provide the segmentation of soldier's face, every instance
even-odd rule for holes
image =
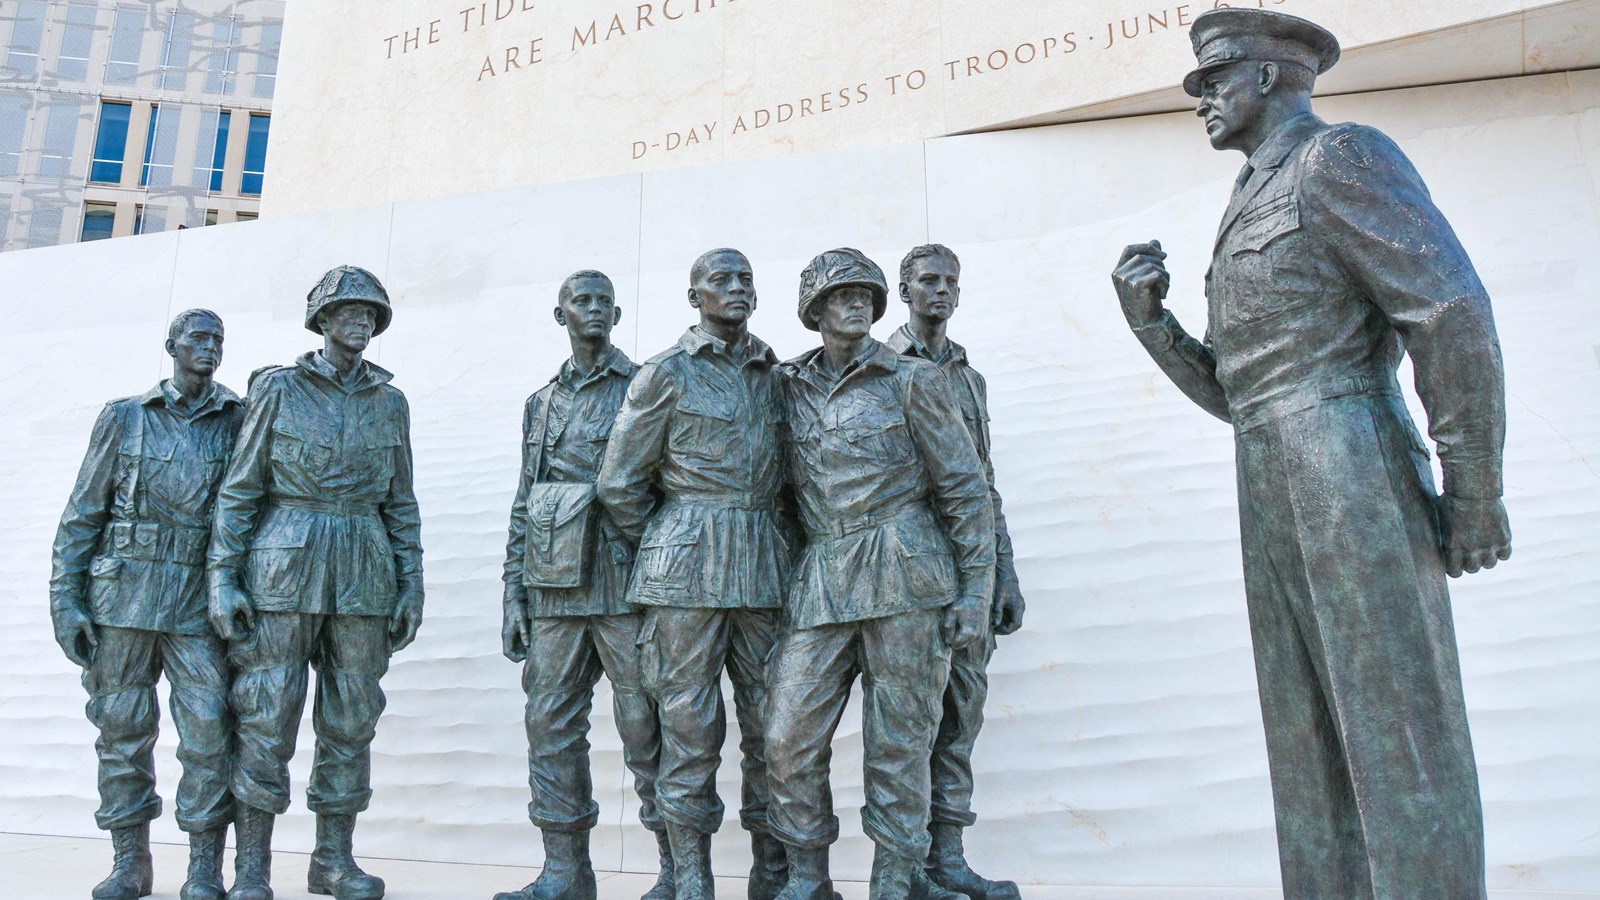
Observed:
[[[756,295],[753,283],[753,273],[747,260],[741,254],[722,254],[712,260],[701,277],[692,285],[689,292],[691,305],[699,309],[706,319],[723,324],[736,325],[746,322],[756,307]]]
[[[572,337],[585,340],[607,339],[618,319],[619,310],[615,306],[611,285],[603,279],[586,277],[575,280],[571,285],[570,293],[560,300],[557,310],[557,320],[565,326]]]
[[[207,317],[193,317],[187,322],[183,332],[170,342],[169,350],[174,360],[174,369],[206,376],[212,375],[221,363],[224,337],[221,324]]]
[[[323,325],[324,335],[338,345],[353,352],[359,353],[365,350],[370,342],[377,320],[376,310],[364,302],[345,302],[335,305],[324,314]]]
[[[959,262],[941,254],[920,258],[914,261],[908,280],[900,283],[902,298],[908,303],[913,316],[925,319],[947,320],[959,305]]]
[[[1207,73],[1203,79],[1196,114],[1203,118],[1210,142],[1215,149],[1243,149],[1242,138],[1261,114],[1265,103],[1265,96],[1260,88],[1261,64],[1249,61],[1242,61]]]
[[[874,294],[868,287],[857,285],[848,285],[834,290],[824,299],[818,319],[819,331],[825,336],[831,336],[846,340],[856,340],[869,335],[872,319]]]

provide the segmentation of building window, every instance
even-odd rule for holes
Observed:
[[[253,87],[254,97],[270,99],[274,93],[281,39],[282,22],[267,22],[262,27],[259,55]]]
[[[262,193],[270,116],[252,113],[249,117],[248,129],[241,187],[241,194],[258,195]]]
[[[219,113],[215,136],[209,179],[209,191],[221,193],[231,118],[231,111],[224,110]]]
[[[30,106],[30,97],[20,93],[0,93],[0,176],[17,174],[20,169],[23,142]]]
[[[112,237],[115,215],[115,206],[111,204],[86,203],[80,241],[85,242],[104,239]]]
[[[86,79],[90,54],[95,31],[97,9],[92,5],[74,2],[67,7],[61,43],[55,67],[56,76],[62,80],[82,82]]]
[[[45,136],[40,151],[38,175],[53,178],[71,178],[72,161],[80,119],[84,112],[80,98],[73,96],[58,96],[47,106]]]
[[[144,151],[143,164],[141,169],[140,186],[145,187],[149,185],[152,167],[151,163],[155,147],[155,141],[157,133],[160,109],[159,104],[151,104],[150,113]]]
[[[212,46],[207,54],[205,89],[205,93],[228,95],[234,92],[234,76],[236,72],[236,50],[239,40],[238,24],[231,14],[226,21],[220,20],[213,23],[212,30],[213,35]]]
[[[197,15],[174,10],[169,16],[162,57],[160,76],[160,87],[164,90],[185,91],[188,87],[188,71],[193,47]]]
[[[91,167],[90,182],[118,184],[121,180],[131,109],[131,104],[102,102]]]
[[[34,77],[37,72],[46,8],[45,0],[22,0],[16,4],[11,41],[7,54],[6,66],[20,76]]]
[[[236,222],[256,221],[258,217],[258,214],[254,212],[241,212],[236,213]]]
[[[145,11],[138,8],[118,6],[115,13],[105,78],[108,84],[131,85],[135,83],[138,73],[145,30]]]

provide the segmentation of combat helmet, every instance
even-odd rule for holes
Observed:
[[[374,309],[376,319],[373,336],[381,335],[391,322],[392,308],[386,291],[375,275],[360,267],[345,265],[329,270],[307,296],[305,327],[314,333],[323,334],[316,321],[320,312],[339,303],[352,301],[366,303]]]
[[[886,312],[888,291],[885,278],[880,268],[860,251],[853,248],[837,248],[818,255],[802,271],[800,281],[798,314],[805,327],[814,331],[819,330],[819,318],[816,307],[826,294],[839,287],[858,285],[870,288],[873,293],[873,323],[877,322]]]

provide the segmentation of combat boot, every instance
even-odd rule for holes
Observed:
[[[665,830],[654,832],[658,846],[659,864],[659,874],[657,882],[640,900],[675,900],[676,894],[674,867],[669,840]]]
[[[189,834],[190,852],[187,879],[180,891],[180,900],[223,900],[225,895],[221,870],[226,830],[225,826]]]
[[[667,830],[673,859],[676,900],[714,900],[715,890],[709,855],[710,835],[685,826],[668,823]]]
[[[588,831],[560,832],[546,829],[542,833],[545,850],[545,860],[541,874],[536,880],[518,891],[497,893],[493,900],[597,900],[597,880],[590,860]]]
[[[837,900],[829,874],[829,852],[826,846],[816,849],[805,849],[793,846],[786,846],[787,868],[787,881],[775,900]]]
[[[1010,881],[993,881],[983,878],[971,869],[965,857],[962,835],[962,826],[948,823],[935,823],[930,830],[933,842],[926,864],[927,877],[941,887],[964,894],[972,900],[1021,900],[1017,883]]]
[[[114,853],[113,869],[105,879],[93,888],[91,896],[96,900],[137,900],[152,893],[153,869],[149,843],[149,823],[145,822],[138,825],[116,828],[111,831]]]
[[[875,851],[869,891],[870,900],[967,900],[964,895],[949,891],[935,884],[927,878],[920,860],[898,855],[880,846]]]
[[[384,896],[385,884],[381,878],[366,873],[358,867],[353,857],[353,831],[356,817],[352,814],[326,814],[318,813],[316,817],[316,843],[308,869],[308,891],[314,894],[334,896],[335,900],[379,900]]]
[[[748,900],[774,900],[788,881],[788,861],[783,844],[771,836],[761,832],[751,832],[753,860],[748,882]]]
[[[271,813],[240,803],[236,805],[235,831],[236,841],[235,877],[234,884],[226,896],[227,900],[273,900],[273,892],[270,886],[271,854],[271,840],[275,816]]]

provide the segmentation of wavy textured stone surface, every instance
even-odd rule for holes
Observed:
[[[979,824],[968,833],[973,862],[988,874],[1043,884],[1270,886],[1277,881],[1269,787],[1243,600],[1230,434],[1167,384],[1120,321],[1108,274],[1123,244],[1158,236],[1171,254],[1174,310],[1195,331],[1203,323],[1202,274],[1239,157],[1211,152],[1194,118],[1176,115],[995,134],[493,193],[0,255],[0,384],[0,832],[94,835],[94,743],[75,672],[50,640],[45,601],[50,539],[94,416],[107,398],[141,392],[166,369],[160,346],[171,313],[197,304],[219,310],[229,326],[222,380],[241,391],[250,370],[316,346],[299,324],[303,294],[328,266],[349,261],[381,273],[396,300],[396,324],[372,353],[410,396],[429,588],[427,623],[384,680],[390,701],[374,746],[375,799],[356,836],[366,856],[515,865],[539,863],[538,835],[526,820],[525,746],[516,668],[499,655],[499,567],[515,469],[521,401],[552,374],[567,350],[550,313],[559,279],[576,268],[601,267],[615,278],[625,315],[617,340],[637,360],[664,348],[695,318],[684,298],[689,263],[701,250],[731,243],[750,254],[762,303],[753,328],[786,356],[815,345],[793,316],[796,275],[813,252],[840,244],[858,245],[891,271],[910,245],[936,239],[962,254],[965,305],[953,327],[990,383],[996,461],[1030,612],[1024,632],[1004,640],[993,664],[988,726],[977,748]],[[1600,72],[1321,99],[1321,114],[1383,127],[1412,157],[1473,256],[1494,298],[1509,384],[1506,490],[1518,549],[1505,567],[1452,584],[1465,680],[1485,799],[1491,884],[1497,888],[1600,891],[1600,384],[1600,329],[1593,311],[1600,261]],[[597,867],[641,871],[655,865],[654,843],[640,827],[602,685],[593,718],[595,784],[604,822],[594,836]],[[834,789],[845,831],[834,855],[839,876],[864,878],[871,856],[855,810],[861,800],[859,706],[851,705],[834,750]],[[718,872],[737,875],[747,864],[747,842],[732,818],[713,843]],[[309,850],[312,823],[299,796],[277,832],[281,851]],[[177,775],[170,727],[158,747],[158,774],[169,797]],[[312,745],[308,712],[292,773],[303,787]],[[724,798],[737,796],[734,740],[720,775]],[[156,824],[157,840],[181,839],[169,815]],[[878,335],[905,320],[894,303]]]

